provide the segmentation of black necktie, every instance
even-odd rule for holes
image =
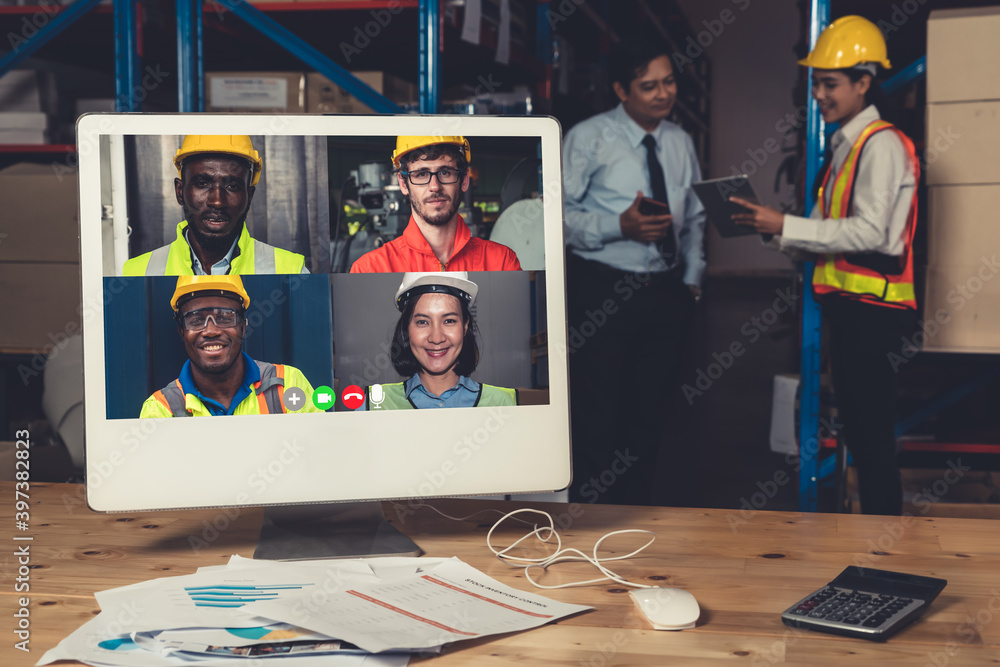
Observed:
[[[641,140],[646,150],[647,163],[652,191],[652,198],[660,202],[669,204],[664,173],[661,165],[656,154],[656,142],[652,134],[648,134]],[[673,267],[677,250],[673,227],[671,226],[666,236],[657,243],[659,249],[668,267]]]

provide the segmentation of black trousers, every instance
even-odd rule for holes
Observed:
[[[574,478],[569,492],[573,502],[594,502],[624,504],[649,504],[659,450],[666,427],[665,413],[670,394],[677,391],[679,366],[695,300],[678,273],[660,274],[625,273],[593,261],[584,260],[570,253],[568,263],[568,303],[571,400]]]
[[[890,353],[901,354],[904,338],[912,333],[915,325],[915,311],[870,304],[831,294],[822,299],[823,318],[829,325],[832,377],[842,436],[855,463],[858,475],[861,509],[864,514],[900,515],[902,511],[902,490],[896,449],[895,426],[896,382],[897,373],[890,361]]]

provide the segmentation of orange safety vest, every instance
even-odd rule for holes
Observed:
[[[876,120],[866,126],[852,147],[833,183],[833,189],[828,205],[824,195],[831,176],[832,164],[826,165],[818,195],[824,219],[834,219],[849,216],[853,211],[853,189],[861,152],[870,137],[883,130],[894,130],[901,140],[915,170],[915,186],[905,234],[905,243],[902,255],[898,258],[876,253],[824,253],[817,262],[813,273],[813,287],[815,295],[834,294],[845,294],[865,302],[895,308],[916,308],[913,274],[912,245],[917,220],[917,202],[916,185],[919,181],[919,166],[912,142],[892,124],[882,120]]]
[[[272,364],[268,362],[255,361],[261,374],[261,379],[251,385],[257,398],[257,409],[259,414],[281,414],[287,412],[282,400],[284,387],[285,366],[281,364]],[[170,411],[173,417],[186,417],[191,416],[186,407],[186,396],[179,379],[175,379],[165,387],[153,394],[157,401]]]

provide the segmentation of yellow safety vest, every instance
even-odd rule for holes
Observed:
[[[295,367],[259,361],[255,361],[260,371],[261,379],[252,385],[253,392],[242,401],[232,413],[235,415],[279,414],[288,412],[282,401],[285,386],[302,388],[307,397],[305,405],[299,412],[304,413],[321,411],[312,404],[313,388],[302,372]],[[200,416],[213,416],[211,412],[197,396],[185,393],[178,378],[145,400],[139,418],[158,418]]]
[[[301,274],[305,260],[304,256],[263,243],[251,238],[244,223],[237,244],[239,252],[233,257],[229,275],[265,274]],[[187,225],[186,219],[177,225],[177,238],[170,244],[126,261],[123,268],[123,276],[193,275],[193,270],[190,247],[183,235]]]
[[[913,282],[912,245],[917,215],[917,196],[915,187],[905,234],[903,253],[899,259],[898,270],[885,271],[885,267],[871,266],[879,259],[883,265],[889,256],[882,256],[872,259],[872,253],[828,253],[821,256],[814,269],[813,286],[814,294],[845,294],[866,302],[896,308],[916,308],[915,292]],[[818,199],[825,219],[835,219],[849,216],[853,211],[853,188],[862,149],[870,137],[880,131],[893,130],[900,137],[915,172],[915,183],[919,181],[919,167],[912,141],[891,124],[882,120],[876,120],[866,126],[852,147],[834,181],[829,204],[824,195],[831,176],[832,165],[828,164],[822,178]]]
[[[389,410],[412,409],[417,408],[406,396],[404,382],[381,384],[385,398],[377,407],[373,406],[370,399],[371,393],[371,386],[366,392],[366,410]],[[473,407],[517,406],[517,393],[515,389],[494,386],[480,383],[480,392]]]

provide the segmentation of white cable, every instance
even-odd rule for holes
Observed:
[[[525,577],[534,586],[544,589],[555,589],[599,583],[610,580],[623,585],[638,588],[656,588],[651,585],[631,582],[622,578],[616,573],[603,565],[602,562],[621,560],[633,557],[643,551],[655,541],[656,535],[651,531],[640,529],[627,529],[610,532],[601,537],[594,545],[593,556],[589,556],[576,548],[563,548],[560,533],[555,529],[553,517],[544,511],[527,508],[518,509],[504,514],[500,509],[484,509],[463,517],[452,517],[432,505],[424,503],[408,503],[404,505],[393,502],[396,507],[418,508],[425,507],[450,520],[463,521],[485,512],[494,512],[502,515],[490,529],[487,535],[487,546],[500,561],[519,566],[525,564]],[[595,579],[573,582],[557,585],[546,585],[536,582],[531,576],[530,571],[535,568],[545,569],[558,562],[589,562],[606,576]],[[629,533],[645,533],[651,538],[642,546],[625,555],[601,558],[597,555],[604,540],[614,536]],[[491,539],[494,531],[507,519],[533,526],[533,530],[519,538],[507,547],[499,550],[493,546]],[[551,538],[555,538],[556,550],[553,554],[540,558],[529,558],[510,555],[506,553],[532,537],[536,537],[540,542],[548,544]],[[539,526],[535,523],[514,516],[522,513],[530,513],[542,515],[548,520],[548,525]]]
[[[639,588],[655,588],[651,585],[629,582],[601,563],[603,562],[621,560],[637,555],[657,539],[654,532],[642,529],[628,529],[610,532],[599,539],[594,545],[593,556],[589,556],[576,548],[563,548],[561,537],[555,528],[553,519],[548,513],[540,510],[524,508],[507,513],[493,525],[487,535],[487,546],[499,560],[513,564],[525,564],[525,578],[537,588],[548,589],[556,589],[598,583],[609,580],[628,586]],[[606,576],[596,579],[572,582],[558,585],[544,585],[537,582],[531,577],[531,570],[535,568],[547,569],[551,565],[566,561],[583,561],[591,563]],[[532,513],[542,515],[548,519],[548,525],[539,527],[536,523],[534,530],[519,538],[509,546],[500,550],[494,547],[491,539],[494,531],[502,523],[520,513]],[[645,533],[651,537],[644,545],[626,555],[601,558],[598,554],[601,545],[607,538],[626,533]],[[556,552],[543,558],[529,558],[509,555],[508,552],[533,536],[546,544],[552,536],[556,541]],[[526,523],[521,519],[513,519]]]
[[[425,503],[399,503],[391,500],[391,504],[397,509],[410,509],[427,508],[432,510],[445,518],[456,521],[464,521],[483,513],[494,513],[504,515],[503,511],[496,509],[490,508],[477,511],[463,517],[456,517],[449,515],[432,505]],[[535,525],[530,522],[519,519],[516,520],[527,525]]]

